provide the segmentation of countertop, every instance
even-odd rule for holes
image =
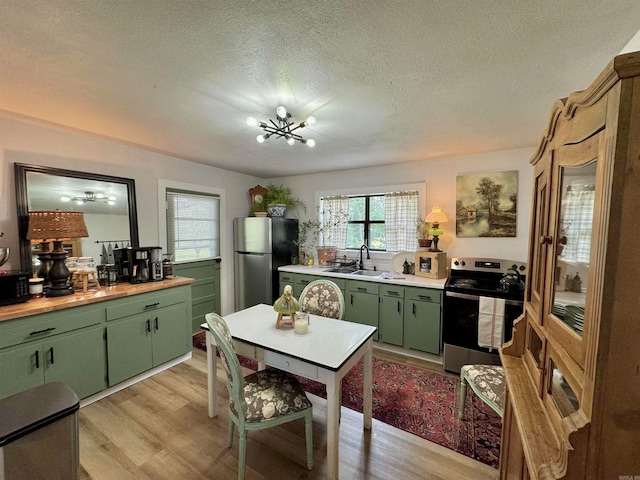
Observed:
[[[44,297],[28,300],[27,302],[0,307],[0,321],[11,320],[23,317],[65,309],[144,293],[191,284],[195,279],[184,277],[174,277],[176,278],[154,282],[150,282],[137,284],[123,283],[108,287],[103,286],[100,290],[92,289],[85,293],[80,290],[70,295],[50,298]]]
[[[387,278],[364,276],[350,274],[326,272],[331,267],[325,266],[316,266],[288,265],[277,268],[283,272],[300,273],[314,275],[362,281],[367,281],[385,284],[390,284],[439,289],[443,289],[447,278],[438,279],[434,279],[408,274],[397,274],[393,272],[380,271],[386,273],[399,276],[403,278]]]

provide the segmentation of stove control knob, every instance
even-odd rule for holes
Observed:
[[[464,261],[462,261],[462,266],[466,266],[466,262]]]
[[[454,265],[458,266],[459,265],[459,261],[455,260],[457,261],[454,261]]]

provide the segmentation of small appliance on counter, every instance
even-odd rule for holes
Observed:
[[[161,247],[147,247],[149,252],[149,281],[158,281],[163,280],[163,268],[162,251]]]
[[[29,274],[17,271],[8,271],[0,269],[0,306],[8,305],[25,302],[30,298],[29,291]],[[6,247],[0,247],[0,267],[5,264],[9,257],[10,249]]]
[[[130,279],[130,283],[134,284],[147,282],[150,280],[149,265],[149,248],[137,247],[135,248],[130,248],[129,250]]]
[[[131,247],[121,248],[113,249],[114,262],[118,277],[118,281],[130,281],[131,276],[130,265],[130,259],[132,255],[130,251]]]

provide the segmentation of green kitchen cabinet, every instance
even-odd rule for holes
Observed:
[[[110,318],[108,307],[107,344],[109,381],[109,387],[114,385],[188,352],[191,347],[191,327],[188,312],[190,308],[184,301],[167,305],[163,305],[160,298],[156,296],[150,296],[142,302],[136,300],[137,309],[131,306],[134,311],[141,308],[147,311],[119,318]],[[146,303],[147,309],[141,306]]]
[[[437,355],[441,353],[441,320],[442,290],[408,287],[405,292],[404,337],[403,347]]]
[[[379,310],[378,303],[379,287],[377,283],[364,281],[357,281],[347,280],[346,285],[347,294],[345,300],[345,319],[349,321],[372,326],[379,328],[378,320],[379,318]],[[372,339],[378,340],[379,336],[379,332],[377,329]]]
[[[405,288],[395,285],[388,285],[384,284],[379,286],[379,341],[385,343],[402,347],[404,339],[403,335],[404,327],[404,300]]]
[[[12,348],[3,350],[0,354],[0,399],[5,397],[42,384],[57,381],[65,383],[82,399],[100,391],[106,387],[106,359],[104,343],[104,330],[101,326],[76,331],[70,334],[53,336],[45,341],[35,341]]]
[[[301,293],[304,288],[310,283],[319,277],[309,274],[302,274],[296,273],[294,276],[293,294],[296,299],[299,299]],[[279,293],[282,294],[282,292]]]
[[[179,263],[173,265],[173,273],[179,276],[193,278],[196,280],[191,284],[191,296],[192,308],[191,329],[192,333],[196,333],[202,330],[200,325],[205,322],[205,316],[207,313],[214,312],[221,314],[221,285],[220,281],[221,267],[221,263],[220,259],[208,259],[199,261]]]
[[[295,286],[295,274],[290,272],[279,272],[279,290],[275,296],[278,297],[282,294],[286,285],[290,285],[293,289]],[[295,297],[295,292],[294,295]]]

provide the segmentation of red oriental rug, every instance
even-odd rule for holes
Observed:
[[[468,388],[464,421],[458,418],[459,388],[459,378],[379,358],[373,357],[373,417],[383,422],[443,446],[496,468],[499,462],[501,430],[501,418]],[[356,411],[362,412],[362,396],[363,374],[362,364],[358,363],[343,379],[342,390],[342,405]],[[309,393],[326,398],[325,385],[300,377],[301,384]],[[194,336],[194,346],[206,351],[203,333]],[[242,365],[253,370],[257,368],[257,362],[239,356]]]

